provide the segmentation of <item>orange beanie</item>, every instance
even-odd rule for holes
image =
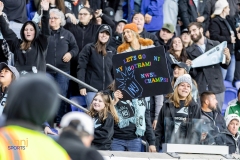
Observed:
[[[134,23],[129,23],[131,24],[126,24],[123,29],[123,30],[128,29],[132,30],[137,33],[138,33],[138,29],[136,24]]]

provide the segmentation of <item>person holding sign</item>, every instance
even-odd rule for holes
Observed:
[[[237,32],[234,24],[230,17],[228,17],[228,16],[230,12],[229,3],[225,0],[220,0],[216,2],[215,6],[215,10],[211,17],[212,17],[209,30],[211,40],[215,40],[220,42],[227,41],[227,47],[229,48],[231,56],[231,62],[228,68],[226,69],[222,69],[223,79],[227,80],[231,82],[232,82],[234,78],[235,66],[236,61],[235,58],[235,51],[236,53],[239,47],[238,44],[239,39],[235,37],[237,37]]]
[[[111,91],[113,91],[115,108],[117,111],[119,119],[119,123],[114,127],[114,132],[113,139],[111,147],[113,151],[125,151],[125,150],[137,152],[141,151],[141,137],[145,135],[147,140],[149,144],[149,152],[156,152],[155,141],[155,137],[154,135],[150,117],[150,97],[138,98],[133,99],[124,101],[118,99],[123,97],[121,91],[115,89],[115,85],[114,82],[111,86]],[[137,26],[134,22],[129,24],[125,25],[123,32],[123,44],[119,46],[117,50],[118,54],[120,54],[137,50],[145,49],[154,47],[153,40],[140,38]],[[159,99],[160,95],[155,97],[155,99]]]
[[[190,70],[190,74],[196,81],[198,85],[199,90],[199,94],[201,94],[205,91],[212,91],[216,96],[217,102],[218,100],[218,105],[219,111],[221,111],[224,99],[224,94],[225,88],[223,82],[223,77],[221,71],[221,67],[227,69],[228,65],[230,64],[231,58],[230,53],[228,48],[224,48],[223,54],[225,54],[226,58],[226,63],[224,64],[220,63],[212,65],[199,67],[198,68],[194,68]],[[188,55],[189,60],[185,61],[190,67],[192,63],[191,59],[192,60],[193,60],[209,50],[215,47],[219,44],[219,42],[208,39],[203,35],[203,28],[200,22],[191,22],[188,28],[189,31],[194,44],[187,48],[186,51]]]
[[[192,87],[192,80],[190,74],[185,74],[179,77],[178,77],[174,85],[174,92],[169,99],[165,101],[163,106],[159,114],[158,121],[155,134],[156,138],[156,146],[158,150],[162,143],[188,144],[196,143],[198,140],[197,136],[196,138],[195,135],[194,125],[190,123],[192,123],[194,119],[201,119],[201,110],[197,103],[192,99],[191,91]]]
[[[78,63],[79,63],[77,75],[79,80],[80,80],[86,83],[99,90],[104,90],[113,80],[112,55],[116,54],[116,50],[112,47],[109,44],[110,40],[112,36],[112,30],[110,26],[106,25],[101,25],[98,30],[96,36],[95,42],[87,44],[82,50],[79,55],[79,58]],[[85,96],[86,102],[88,107],[89,107],[92,101],[92,100],[96,93],[90,91],[83,87],[84,86],[79,85],[80,93],[81,95]]]

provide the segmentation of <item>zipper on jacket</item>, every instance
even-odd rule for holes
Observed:
[[[56,34],[54,34],[54,54],[55,52],[54,57],[55,55],[54,60],[54,66],[57,67],[56,58],[57,58],[56,53]],[[55,71],[55,73],[56,73],[56,72]]]
[[[85,36],[84,38],[85,29],[86,27],[84,25],[82,32],[83,33],[82,36],[83,34],[82,40],[82,44],[81,48],[83,49],[84,41]]]
[[[218,114],[217,112],[215,118],[215,119],[214,119],[208,115],[204,112],[203,113],[204,115],[210,118],[213,122],[215,127],[217,127],[219,133],[220,133],[220,129],[219,128],[216,124],[215,120],[217,116]]]
[[[103,57],[103,91],[105,88],[105,69],[104,56]]]

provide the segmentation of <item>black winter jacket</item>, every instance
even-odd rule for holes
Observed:
[[[239,154],[240,146],[240,140],[239,133],[237,133],[237,135],[234,139],[233,136],[229,131],[225,131],[225,132],[220,133],[215,139],[216,144],[219,145],[225,145],[229,147],[229,154],[232,154],[236,152],[236,150],[238,150],[238,154]]]
[[[80,138],[81,137],[79,137],[70,131],[63,131],[60,136],[57,142],[66,150],[68,154],[71,158],[73,160],[103,160],[103,158],[99,152],[94,149],[85,147]]]
[[[160,44],[157,37],[155,37],[157,36],[149,32],[147,32],[144,28],[143,31],[139,34],[142,38],[146,39],[145,38],[151,39],[154,43],[154,45],[157,46],[155,47],[160,46]]]
[[[19,73],[23,72],[21,71],[32,72],[34,67],[36,67],[37,71],[40,71],[45,72],[46,70],[46,60],[45,60],[47,52],[48,42],[48,36],[50,35],[49,20],[49,12],[47,11],[43,11],[43,15],[41,25],[42,23],[41,33],[39,33],[39,28],[36,23],[32,22],[33,21],[28,21],[22,26],[21,33],[22,40],[18,39],[15,33],[10,29],[3,16],[1,14],[0,19],[0,25],[3,36],[7,41],[9,45],[10,49],[14,55],[15,66],[19,72]],[[27,24],[27,23],[31,23],[34,26],[35,30],[35,37],[31,44],[30,48],[28,50],[24,51],[20,49],[20,44],[21,46],[22,41],[26,41],[25,38],[24,33],[24,29]]]
[[[64,27],[66,29],[70,31],[74,36],[77,42],[78,47],[80,52],[86,44],[91,43],[95,41],[95,36],[100,25],[97,25],[90,21],[88,25],[84,25],[81,23],[77,23],[79,24],[75,25],[71,23],[67,23]],[[114,22],[107,16],[103,14],[103,16],[101,17],[106,24],[107,24],[112,28],[116,27],[115,26]]]
[[[236,26],[235,28],[234,22],[229,18],[231,17],[226,17],[226,19],[221,18],[220,16],[216,16],[211,20],[209,28],[210,36],[211,40],[215,40],[220,42],[227,41],[227,47],[229,48],[231,55],[233,52],[237,52],[240,43],[238,38],[237,37]],[[228,28],[226,21],[228,22],[231,28],[234,32],[236,39],[236,43],[234,44],[235,48],[233,48],[233,43],[231,41],[231,34]]]
[[[166,100],[163,105],[163,106],[160,111],[158,118],[158,120],[155,133],[156,139],[156,144],[157,150],[162,143],[171,143],[171,138],[172,134],[174,131],[174,124],[171,122],[174,122],[175,112],[175,107],[172,102],[169,101],[171,100]],[[198,143],[197,133],[195,132],[196,130],[195,128],[193,119],[200,119],[201,117],[201,110],[197,103],[196,102],[192,100],[189,105],[187,120],[188,120],[187,130],[186,141],[187,144],[194,143]],[[167,127],[169,132],[167,134],[165,128]]]
[[[92,142],[92,146],[96,147],[99,150],[111,150],[112,136],[113,138],[114,130],[114,121],[113,117],[109,111],[107,118],[102,122],[100,120],[97,114],[94,118],[93,116],[95,122],[94,139]]]
[[[155,36],[156,36],[161,47],[162,46],[163,46],[165,50],[166,53],[170,48],[170,45],[172,41],[173,36],[170,40],[169,39],[167,43],[164,43],[164,40],[158,35],[160,35],[160,31],[159,31],[157,32],[156,32]],[[155,41],[154,42],[155,44]]]
[[[207,0],[203,0],[199,1],[198,6],[198,10],[193,0],[179,0],[179,11],[181,19],[183,23],[183,29],[188,27],[188,25],[192,22],[196,22],[196,19],[201,16],[203,16],[205,19],[203,23],[203,28],[206,25],[204,24],[206,20],[207,20],[210,15],[207,14],[207,9],[206,4],[207,6]]]
[[[68,62],[64,62],[62,58],[68,51],[72,56],[72,58],[77,56],[78,54],[78,47],[75,39],[71,32],[61,27],[56,31],[56,34],[53,30],[51,33],[51,36],[49,36],[49,46],[47,51],[47,55],[46,59],[47,63],[52,65],[64,71],[70,71],[70,61]],[[54,72],[53,70],[49,69],[46,70],[49,72]]]
[[[103,56],[101,53],[97,53],[95,46],[99,32],[99,31],[103,26],[103,25],[99,27],[99,28],[95,35],[95,39],[94,43],[87,44],[82,50],[79,55],[78,65],[78,70],[77,75],[78,79],[82,81],[99,90],[104,90],[113,81],[114,77],[113,73],[112,56],[116,54],[116,50],[112,47],[108,45],[109,42],[111,38],[111,34],[107,43],[106,52],[107,50],[107,55]],[[81,85],[79,85],[79,89],[86,88]]]
[[[207,90],[214,92],[216,94],[221,93],[225,91],[225,88],[223,83],[223,79],[221,69],[222,66],[225,69],[227,69],[228,65],[220,63],[214,65],[202,67],[195,68],[190,70],[190,74],[195,81],[196,81],[198,85],[199,93],[200,94]],[[201,52],[195,44],[192,45],[186,49],[186,51],[190,60],[193,60],[202,54]],[[219,42],[211,40],[210,40],[206,38],[205,41],[206,45],[206,49],[205,52],[213,48],[219,44]]]
[[[226,123],[223,116],[216,111],[213,111],[213,116],[214,118],[211,117],[202,110],[201,111],[201,119],[203,120],[203,124],[202,128],[203,128],[207,129],[204,131],[208,132],[206,139],[201,143],[205,144],[210,145],[214,143],[214,137],[221,132],[227,131],[226,130]]]

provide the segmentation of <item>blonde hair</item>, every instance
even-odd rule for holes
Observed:
[[[171,103],[172,102],[176,108],[179,108],[180,106],[180,99],[178,91],[179,84],[174,90],[174,92],[170,95],[169,99]],[[191,90],[189,94],[186,98],[184,106],[185,104],[185,107],[189,107],[188,106],[192,100],[192,97]]]
[[[92,117],[93,117],[98,114],[99,116],[99,118],[101,122],[105,121],[106,117],[107,119],[108,113],[109,111],[112,116],[113,116],[115,123],[118,123],[119,121],[118,115],[113,104],[113,99],[112,101],[111,94],[110,96],[107,92],[107,94],[103,92],[98,92],[94,97],[93,99],[98,96],[101,96],[105,105],[105,106],[102,111],[98,112],[95,110],[94,109],[93,104],[91,103],[89,112],[87,113]]]
[[[136,32],[135,32],[132,30],[129,31],[138,39],[140,38],[140,35]],[[123,43],[129,43],[125,41],[123,33],[122,36],[123,38],[122,39]]]

